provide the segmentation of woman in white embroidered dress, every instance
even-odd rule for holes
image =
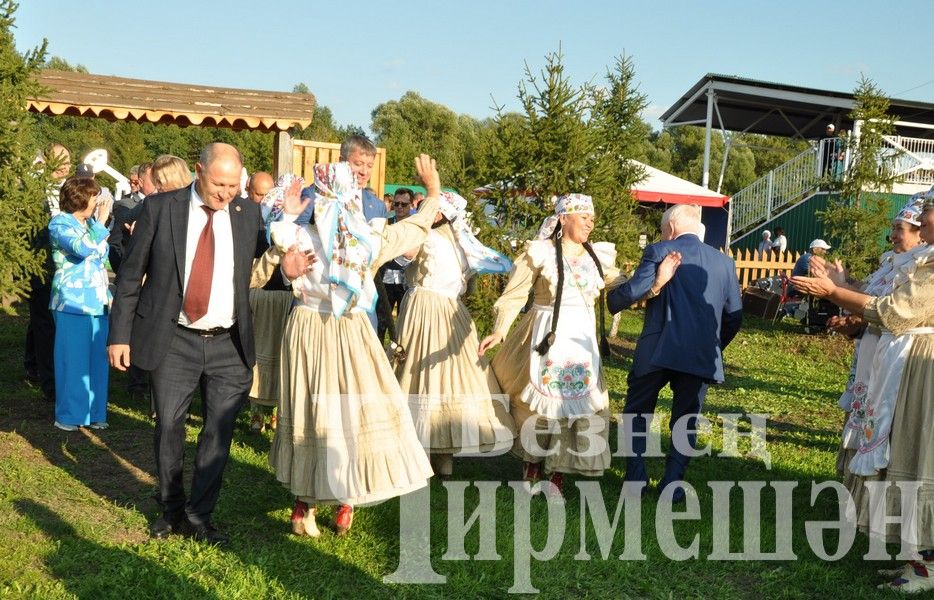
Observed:
[[[363,217],[361,197],[348,163],[320,164],[314,167],[316,192],[313,223],[301,227],[289,222],[305,208],[299,198],[301,179],[276,187],[263,202],[275,216],[285,210],[288,214],[270,224],[272,245],[254,274],[253,286],[262,285],[279,259],[291,248],[313,252],[317,259],[306,274],[291,281],[296,304],[289,316],[282,343],[279,419],[269,458],[278,479],[297,497],[292,516],[293,531],[299,535],[317,536],[316,508],[323,503],[340,505],[334,521],[339,535],[350,529],[354,505],[370,504],[411,492],[426,485],[432,474],[429,460],[419,441],[405,399],[366,313],[374,308],[376,297],[373,275],[379,266],[424,241],[437,210],[440,185],[433,159],[423,154],[415,163],[429,194],[418,213],[399,223],[387,226],[384,218],[367,222]]]
[[[524,478],[532,484],[543,472],[556,487],[545,489],[562,492],[564,473],[599,477],[611,462],[608,444],[608,394],[601,370],[600,346],[606,346],[604,337],[596,338],[597,311],[603,331],[603,292],[607,283],[616,279],[619,273],[615,266],[616,248],[607,242],[588,243],[594,224],[593,199],[583,194],[569,194],[556,199],[555,214],[544,221],[536,240],[529,242],[525,250],[516,260],[506,288],[494,307],[496,315],[493,332],[480,343],[480,355],[505,339],[504,344],[492,361],[492,368],[503,390],[510,395],[512,413],[519,435],[512,450],[523,462]],[[531,308],[515,329],[509,334],[510,326],[526,303],[530,288],[534,296]]]
[[[852,485],[875,481],[885,482],[885,493],[870,493],[867,487],[852,494],[857,514],[846,515],[855,520],[860,530],[891,543],[901,543],[917,551],[921,558],[896,569],[879,572],[895,579],[881,586],[908,593],[934,589],[934,445],[930,441],[934,426],[934,329],[934,197],[924,199],[920,223],[920,236],[928,245],[915,253],[914,260],[896,276],[890,293],[879,296],[868,295],[837,285],[820,264],[811,266],[814,277],[794,277],[793,284],[805,293],[827,298],[881,330],[883,336],[890,332],[894,340],[907,335],[910,341],[898,367],[900,379],[895,397],[890,407],[877,413],[873,404],[873,434],[866,439],[886,438],[884,454],[871,453],[867,460],[878,469],[871,474],[855,478]],[[887,522],[890,516],[902,515],[899,521]],[[875,379],[870,379],[870,388],[875,387]]]
[[[479,342],[472,316],[460,298],[467,289],[467,281],[473,274],[492,274],[508,272],[512,265],[508,258],[480,243],[472,233],[466,211],[466,200],[453,192],[441,192],[440,208],[431,231],[424,243],[406,258],[415,258],[405,271],[409,288],[403,299],[398,320],[398,344],[404,349],[403,358],[397,360],[395,371],[403,391],[409,393],[409,406],[418,432],[431,457],[437,475],[444,477],[451,475],[454,455],[475,455],[508,450],[512,446],[515,435],[513,422],[496,380],[488,366],[482,365],[477,350]]]
[[[895,335],[876,326],[869,326],[859,317],[851,315],[837,319],[846,329],[857,327],[865,328],[857,344],[847,388],[840,400],[841,407],[850,414],[845,425],[838,469],[855,495],[862,486],[850,476],[871,476],[888,463],[888,439],[892,413],[907,355],[913,339],[911,335]],[[822,260],[814,260],[814,267],[821,271],[828,270],[833,276],[836,284],[873,296],[885,296],[907,280],[916,269],[919,260],[929,249],[920,239],[921,198],[911,201],[899,211],[892,223],[891,237],[894,248],[882,255],[879,268],[868,277],[863,284],[855,285],[846,282],[844,273],[839,264],[831,265]]]

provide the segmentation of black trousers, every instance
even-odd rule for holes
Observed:
[[[155,453],[163,515],[170,521],[178,520],[185,513],[194,524],[203,524],[209,521],[219,496],[225,467],[228,459],[236,416],[244,404],[252,382],[252,371],[242,359],[236,330],[212,337],[207,337],[179,328],[166,356],[158,367],[151,372],[153,398],[157,415],[155,431]],[[186,416],[194,393],[200,386],[202,391],[203,427],[199,434],[190,494],[186,502],[183,481],[183,472]]]
[[[400,309],[401,303],[406,291],[405,284],[385,284],[386,298],[386,303],[384,303],[381,298],[377,306],[377,313],[378,325],[377,332],[379,340],[382,344],[386,332],[393,320],[392,311]]]
[[[49,308],[51,289],[50,281],[43,282],[34,276],[28,302],[30,313],[30,319],[27,327],[24,352],[24,367],[28,376],[38,377],[43,392],[46,398],[55,400],[54,354],[54,343],[55,327],[51,312]]]
[[[623,414],[646,415],[654,413],[660,390],[669,383],[673,394],[671,415],[669,429],[673,429],[678,420],[685,416],[688,420],[685,435],[686,439],[678,440],[682,447],[696,448],[696,417],[701,411],[708,387],[707,381],[696,376],[668,369],[662,369],[636,377],[630,373],[627,379],[628,391]],[[625,480],[647,482],[644,454],[646,450],[646,441],[643,435],[632,435],[633,456],[627,457],[626,464]],[[691,457],[679,452],[673,436],[672,443],[667,458],[664,474],[659,486],[661,490],[669,482],[682,480]],[[646,432],[647,424],[645,417],[635,416],[632,422],[632,434],[642,434]]]

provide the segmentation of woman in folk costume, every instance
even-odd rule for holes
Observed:
[[[473,234],[466,212],[466,200],[455,193],[441,191],[440,207],[431,231],[423,244],[406,257],[415,259],[407,267],[408,290],[402,301],[398,323],[398,343],[404,352],[397,352],[396,373],[403,391],[409,393],[409,405],[416,428],[430,454],[437,474],[444,477],[451,475],[454,454],[462,455],[505,451],[511,447],[515,436],[513,422],[494,376],[481,362],[477,350],[479,342],[472,316],[460,298],[466,290],[468,278],[475,274],[496,274],[508,272],[512,264],[505,256],[483,245]]]
[[[881,586],[908,593],[934,589],[934,445],[930,441],[934,425],[934,316],[934,198],[925,198],[920,219],[920,237],[928,246],[915,254],[913,261],[897,275],[890,292],[884,295],[869,295],[837,285],[824,265],[812,265],[812,277],[795,277],[792,281],[796,288],[813,295],[827,298],[865,320],[869,326],[878,328],[883,336],[889,332],[896,338],[910,336],[910,344],[900,364],[900,380],[894,401],[888,414],[869,414],[868,406],[865,415],[875,417],[873,439],[885,438],[885,455],[872,454],[875,472],[857,479],[855,483],[886,482],[884,493],[874,493],[866,486],[853,495],[856,515],[848,511],[848,516],[855,519],[860,530],[891,543],[901,543],[917,550],[921,560],[913,561],[897,569],[879,572],[895,579]],[[901,522],[887,522],[886,516],[901,517]]]
[[[433,159],[423,154],[415,163],[429,194],[418,214],[388,227],[384,219],[364,220],[359,190],[347,163],[319,164],[314,167],[316,193],[312,223],[302,227],[290,222],[308,204],[300,200],[301,179],[275,189],[264,201],[274,217],[270,227],[272,246],[254,272],[254,285],[264,282],[279,259],[294,247],[318,257],[303,275],[291,280],[295,303],[282,338],[282,372],[278,423],[269,458],[278,479],[297,497],[291,522],[295,534],[317,536],[316,509],[319,504],[339,504],[335,520],[337,534],[344,534],[351,526],[354,505],[376,503],[424,487],[432,475],[431,465],[415,431],[406,401],[368,317],[376,301],[373,273],[382,264],[424,241],[437,210],[440,185]]]
[[[493,332],[480,343],[480,355],[504,339],[505,343],[492,362],[492,368],[503,390],[510,395],[512,413],[519,435],[512,451],[524,461],[524,479],[534,483],[542,471],[561,492],[564,473],[599,477],[611,462],[608,444],[608,394],[601,370],[600,348],[607,346],[603,330],[603,300],[606,283],[616,279],[619,273],[615,266],[616,247],[606,242],[591,243],[587,240],[595,224],[592,198],[581,194],[571,194],[557,198],[554,215],[545,220],[536,239],[528,243],[524,252],[517,258],[504,292],[495,305],[496,316]],[[530,288],[534,296],[531,308],[516,328],[507,336],[511,324],[526,303]],[[601,338],[597,340],[595,302],[599,303]]]
[[[889,456],[888,440],[895,400],[901,381],[906,358],[913,342],[911,334],[895,335],[876,326],[869,326],[860,318],[852,315],[841,319],[851,327],[865,328],[857,344],[847,388],[840,400],[841,407],[849,413],[843,432],[842,447],[838,462],[838,470],[855,495],[862,487],[859,477],[873,475],[887,464]],[[893,219],[891,234],[893,249],[882,255],[879,268],[867,277],[864,283],[856,285],[846,283],[842,270],[815,260],[817,266],[830,267],[838,285],[872,296],[885,296],[907,281],[930,250],[920,239],[920,219],[922,203],[920,198],[908,203]]]

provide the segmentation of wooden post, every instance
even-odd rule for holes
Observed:
[[[286,173],[292,172],[292,139],[288,131],[277,131],[275,135],[273,165],[273,175],[275,179]]]

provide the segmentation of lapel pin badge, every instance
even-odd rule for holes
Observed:
[[[235,209],[236,212],[240,212],[241,211],[241,207],[240,206],[236,206]]]

